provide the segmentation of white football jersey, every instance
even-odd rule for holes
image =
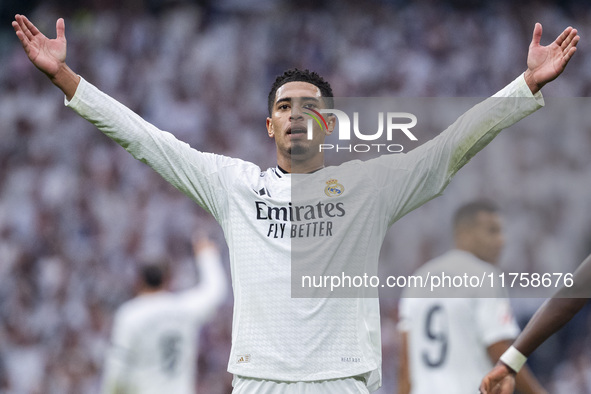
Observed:
[[[406,298],[426,294],[424,290],[409,287],[404,290],[400,302],[400,330],[408,334],[408,358],[412,394],[429,394],[441,392],[460,394],[473,394],[477,392],[482,378],[494,365],[487,354],[487,347],[502,340],[513,340],[519,333],[519,329],[513,317],[507,292],[499,286],[491,290],[496,291],[496,298],[478,298],[478,288],[474,292],[474,297],[456,298]],[[480,260],[468,251],[452,250],[424,265],[414,274],[419,275],[435,274],[443,272],[451,277],[466,274],[480,277],[482,273],[492,273],[497,276],[498,271],[491,265]],[[468,296],[466,289],[461,289],[462,296]],[[453,296],[453,289],[448,293]]]
[[[496,95],[515,99],[491,98],[475,106],[437,137],[408,153],[386,155],[365,162],[352,161],[339,166],[324,168],[312,174],[290,175],[275,167],[262,172],[258,166],[241,160],[195,150],[169,133],[159,130],[119,103],[83,80],[68,105],[129,151],[136,158],[147,163],[173,185],[193,199],[216,218],[222,227],[229,247],[234,295],[233,339],[228,371],[241,376],[282,381],[313,381],[363,375],[371,391],[381,385],[381,347],[378,298],[358,298],[362,289],[340,293],[344,298],[327,298],[328,293],[319,289],[303,289],[301,283],[305,275],[356,273],[376,274],[380,249],[387,228],[402,216],[440,194],[457,171],[499,132],[540,107],[543,99],[538,95],[534,98],[521,76]]]
[[[114,394],[119,393],[158,394],[167,393],[190,394],[195,392],[195,381],[197,342],[200,326],[204,324],[223,300],[227,289],[225,275],[216,252],[206,251],[200,254],[199,270],[201,274],[199,286],[180,293],[173,293],[162,291],[141,295],[123,304],[118,310],[115,316],[110,349],[106,360],[102,391],[103,394]]]

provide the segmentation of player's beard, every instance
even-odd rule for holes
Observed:
[[[309,152],[310,148],[309,146],[305,146],[301,144],[293,144],[288,150],[289,154],[293,157],[294,156],[303,156],[307,154]]]
[[[316,139],[311,140],[307,138],[297,138],[292,140],[289,146],[288,151],[292,158],[299,161],[304,160],[313,156],[319,149],[318,142]],[[295,127],[289,131],[292,133],[297,133],[300,135],[307,133],[307,129],[301,125],[293,126]]]
[[[289,154],[292,160],[292,162],[295,161],[302,163],[312,159],[317,153],[319,149],[319,145],[314,141],[304,140],[299,141],[292,141],[288,149]]]

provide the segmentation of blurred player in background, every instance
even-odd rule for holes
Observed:
[[[543,106],[540,88],[560,75],[575,52],[579,37],[576,30],[567,27],[548,47],[540,45],[542,27],[537,23],[527,57],[527,70],[492,98],[472,108],[437,137],[405,155],[384,155],[370,162],[351,161],[338,166],[324,168],[324,154],[318,147],[335,128],[337,118],[328,115],[325,125],[312,123],[311,138],[307,136],[307,111],[332,109],[332,88],[317,73],[290,69],[277,78],[268,96],[267,134],[276,142],[277,166],[263,171],[255,164],[232,158],[198,151],[157,128],[74,73],[66,63],[65,25],[63,19],[56,21],[57,38],[49,41],[25,16],[17,15],[13,26],[30,60],[64,92],[68,105],[212,214],[222,226],[229,247],[235,303],[233,321],[232,346],[228,369],[234,376],[234,393],[367,393],[381,386],[381,340],[378,298],[291,297],[291,263],[308,264],[318,271],[332,269],[376,271],[382,242],[388,228],[402,216],[442,193],[456,172],[500,132]],[[302,193],[300,201],[292,201],[292,192]],[[228,103],[228,112],[236,103]],[[298,180],[300,187],[291,187]]]
[[[225,273],[222,267],[218,249],[215,244],[206,238],[195,238],[192,243],[199,275],[199,284],[195,287],[179,293],[172,293],[167,290],[169,283],[169,270],[165,263],[147,264],[141,267],[138,280],[138,295],[125,303],[117,310],[114,321],[111,347],[106,360],[102,391],[103,394],[160,394],[164,393],[187,394],[194,393],[196,385],[195,377],[197,354],[197,341],[200,327],[204,325],[224,299],[227,289]]]
[[[562,287],[554,297],[546,301],[536,312],[510,348],[505,351],[496,366],[483,379],[479,391],[484,394],[509,394],[514,392],[515,387],[519,388],[518,382],[523,366],[533,351],[574,317],[585,305],[588,301],[591,281],[591,254],[583,262],[574,274],[572,287]]]
[[[476,293],[473,298],[427,298],[424,293],[422,298],[405,298],[416,296],[423,290],[408,287],[403,291],[400,303],[400,328],[402,335],[399,375],[399,394],[426,394],[440,392],[459,394],[474,394],[484,371],[488,371],[510,345],[512,340],[518,335],[519,329],[512,315],[507,291],[503,288],[494,288],[495,298],[480,298]],[[501,219],[495,204],[485,201],[475,201],[462,206],[455,213],[453,224],[455,248],[428,262],[417,271],[416,275],[444,272],[451,276],[467,273],[498,272],[492,265],[497,262],[504,244],[504,238]],[[546,393],[528,369],[523,371],[516,378],[521,393]],[[453,297],[453,289],[448,293]]]

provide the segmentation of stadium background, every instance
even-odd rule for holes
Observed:
[[[65,16],[70,66],[84,77],[155,124],[201,149],[253,161],[263,167],[275,165],[274,146],[265,134],[266,96],[274,76],[293,65],[317,70],[331,82],[337,96],[417,96],[422,97],[489,96],[522,72],[534,22],[544,24],[543,45],[570,24],[578,28],[582,38],[577,54],[564,75],[543,90],[546,98],[583,97],[591,93],[590,6],[583,1],[480,2],[475,0],[451,1],[317,1],[225,0],[221,1],[127,0],[37,1],[1,0],[0,15],[0,393],[96,393],[113,313],[118,305],[133,295],[134,267],[141,256],[168,255],[175,263],[175,289],[187,288],[195,281],[189,240],[194,228],[206,229],[226,250],[220,228],[206,213],[61,104],[64,97],[27,61],[10,25],[14,13],[26,13],[49,37],[54,37],[56,17]],[[584,117],[564,122],[554,111],[556,122],[550,125],[536,114],[496,140],[461,171],[444,195],[402,219],[390,231],[382,251],[381,274],[409,272],[451,245],[450,215],[459,204],[476,197],[490,197],[499,203],[505,213],[508,239],[501,266],[508,271],[533,271],[543,266],[569,273],[591,250],[590,121]],[[591,393],[590,321],[588,309],[532,357],[532,368],[553,393]],[[201,335],[198,386],[202,393],[229,393],[231,377],[226,371],[231,335],[231,296]],[[379,393],[395,391],[397,350],[396,299],[382,297],[384,387]],[[525,322],[541,301],[534,299],[514,299],[518,320]]]

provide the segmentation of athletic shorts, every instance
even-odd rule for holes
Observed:
[[[361,377],[355,377],[317,381],[287,382],[258,379],[234,375],[233,382],[233,389],[232,394],[332,394],[336,393],[343,394],[369,394],[367,387]]]

